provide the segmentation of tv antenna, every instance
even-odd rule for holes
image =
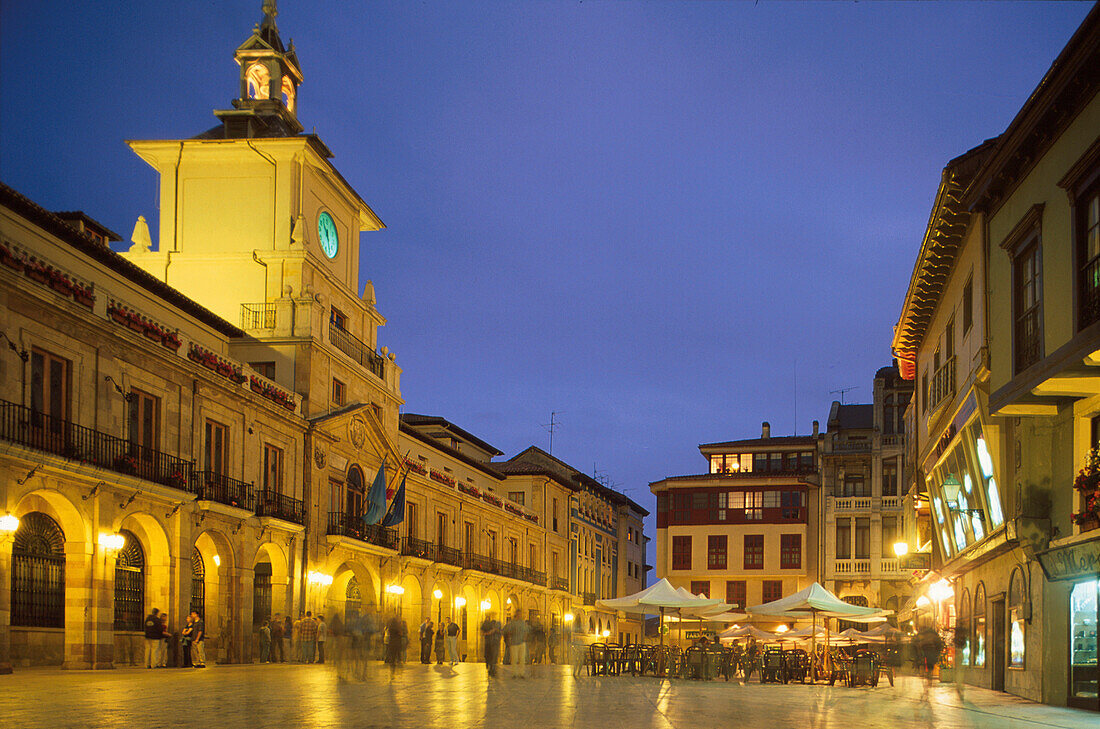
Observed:
[[[830,394],[840,394],[840,403],[844,405],[845,394],[858,388],[859,387],[853,386],[830,391],[829,395]]]
[[[557,428],[561,423],[556,420],[556,415],[562,411],[552,411],[551,416],[550,423],[541,425],[541,427],[546,428],[549,432],[549,454],[552,456],[554,435]]]

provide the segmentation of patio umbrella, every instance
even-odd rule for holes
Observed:
[[[837,617],[856,622],[878,622],[893,612],[877,608],[854,605],[845,602],[815,581],[808,587],[787,597],[759,605],[746,608],[750,614],[798,618],[811,617],[815,631],[817,616],[822,615],[826,620],[830,617]],[[826,633],[826,666],[829,666],[829,635]],[[816,651],[816,637],[814,637],[812,650]]]
[[[733,627],[719,633],[719,639],[753,638],[757,640],[770,641],[776,641],[777,635],[762,630],[752,625],[738,627]]]
[[[614,598],[595,601],[598,607],[633,613],[648,614],[658,612],[661,617],[660,624],[663,628],[665,610],[719,605],[721,601],[717,599],[701,598],[690,594],[686,590],[682,593],[671,585],[666,578],[662,578],[657,583],[632,595],[619,598]],[[665,644],[663,632],[659,631],[661,647]]]

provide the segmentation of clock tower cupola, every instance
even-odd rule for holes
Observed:
[[[240,68],[240,96],[232,102],[234,109],[216,111],[215,115],[223,122],[225,138],[292,136],[299,133],[304,129],[297,117],[297,91],[303,77],[292,41],[288,49],[282,43],[275,20],[277,13],[276,0],[263,0],[263,17],[250,36],[235,52],[234,57]]]

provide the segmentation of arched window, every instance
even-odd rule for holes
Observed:
[[[957,606],[955,631],[956,649],[958,653],[957,664],[968,666],[972,664],[972,656],[970,636],[972,628],[971,623],[971,598],[969,590],[964,589],[960,596]]]
[[[973,611],[973,632],[972,643],[973,665],[979,667],[984,667],[986,660],[985,652],[986,638],[986,595],[983,582],[979,584],[975,591]]]
[[[352,620],[357,618],[362,608],[362,598],[359,584],[357,578],[353,576],[348,582],[345,593],[345,622]]]
[[[10,624],[14,626],[53,627],[64,627],[65,568],[64,535],[60,527],[52,518],[40,512],[32,512],[21,518],[19,527],[15,534],[12,550],[11,605]]]
[[[249,67],[247,74],[248,92],[249,98],[260,100],[269,99],[270,89],[270,74],[266,66],[261,63],[256,63]]]
[[[123,530],[119,533],[124,537],[124,545],[116,558],[114,590],[114,631],[137,631],[143,629],[144,604],[145,555],[138,539],[131,532]]]
[[[205,597],[205,568],[203,559],[197,548],[193,548],[192,559],[191,557],[192,569],[191,600],[189,610],[193,612],[197,612],[200,617],[204,617]]]
[[[1008,599],[1009,623],[1009,652],[1008,667],[1020,669],[1025,668],[1025,622],[1028,615],[1028,595],[1027,584],[1023,570],[1017,566],[1011,578]]]
[[[296,93],[295,86],[288,76],[283,76],[281,91],[284,104],[291,113],[295,113]]]
[[[272,600],[272,566],[270,562],[260,562],[255,565],[254,570],[253,597],[253,625],[260,625],[263,621],[271,618]]]

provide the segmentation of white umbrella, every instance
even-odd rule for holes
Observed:
[[[673,587],[666,578],[661,578],[657,583],[632,595],[619,598],[614,598],[595,601],[598,607],[634,613],[651,614],[658,612],[661,617],[661,626],[663,626],[665,610],[719,605],[721,601],[717,599],[701,598],[693,595],[685,590],[682,592]],[[661,646],[664,642],[663,632],[659,631]]]
[[[816,619],[819,614],[826,618],[831,617],[838,617],[855,622],[877,622],[885,619],[892,611],[849,604],[841,600],[835,595],[815,581],[809,587],[784,598],[748,608],[749,613],[763,615],[799,618],[811,617],[816,630]],[[826,666],[829,660],[828,652],[829,636],[826,634]],[[816,639],[814,639],[814,651],[816,648]]]

